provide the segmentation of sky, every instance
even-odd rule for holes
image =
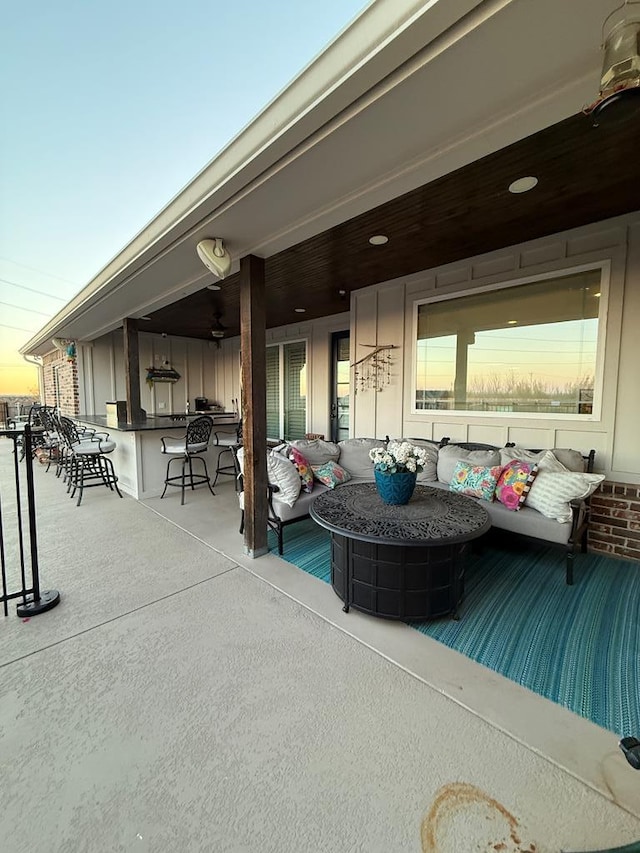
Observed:
[[[38,330],[158,213],[198,172],[368,4],[362,0],[239,0],[233,3],[216,0],[112,0],[108,3],[65,0],[55,3],[36,2],[4,4],[0,34],[0,106],[3,128],[0,137],[0,395],[31,393],[37,388],[37,370],[27,365],[16,350]]]

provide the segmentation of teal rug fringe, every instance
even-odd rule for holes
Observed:
[[[565,556],[559,549],[521,545],[515,539],[513,545],[492,545],[468,558],[464,600],[460,609],[460,620],[446,619],[409,623],[413,628],[462,653],[481,664],[621,736],[640,736],[640,567],[634,563],[592,554],[576,555],[574,586],[565,585]],[[284,559],[325,582],[330,583],[330,535],[309,519],[285,529]],[[277,552],[275,540],[270,533],[270,550]]]

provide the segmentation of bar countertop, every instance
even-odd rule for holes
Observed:
[[[131,422],[119,422],[115,423],[106,415],[76,415],[76,420],[89,425],[99,427],[107,431],[111,429],[126,432],[179,429],[184,430],[187,425],[188,421],[205,414],[211,417],[216,427],[228,426],[235,427],[238,423],[238,416],[232,412],[226,413],[214,412],[196,412],[192,413],[177,413],[162,415],[147,415],[146,420]]]

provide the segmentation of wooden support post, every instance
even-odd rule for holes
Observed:
[[[125,380],[125,388],[127,407],[127,419],[129,423],[140,421],[143,417],[141,408],[138,327],[137,320],[130,318],[124,318],[123,323]]]
[[[244,463],[244,507],[245,519],[244,536],[245,552],[252,557],[259,557],[267,552],[267,493],[266,448],[267,443],[266,414],[266,307],[264,260],[252,255],[241,258],[240,267],[241,369]]]

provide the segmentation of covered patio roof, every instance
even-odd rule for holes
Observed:
[[[88,341],[122,325],[122,318],[149,316],[140,329],[209,339],[211,315],[220,313],[230,335],[239,334],[239,258],[251,254],[266,258],[267,327],[292,323],[294,306],[305,308],[308,319],[345,311],[350,291],[461,258],[635,210],[640,169],[637,155],[638,115],[614,115],[596,129],[580,109],[597,96],[601,64],[600,40],[603,20],[618,4],[613,0],[565,0],[430,0],[376,0],[347,28],[49,323],[22,348],[23,353],[45,354],[54,335]],[[234,259],[233,273],[215,293],[205,288],[217,280],[200,263],[195,248],[200,239],[221,236]],[[511,195],[507,185],[523,175],[536,175],[540,184],[529,194]],[[371,246],[367,238],[381,232],[390,238],[385,246]]]

